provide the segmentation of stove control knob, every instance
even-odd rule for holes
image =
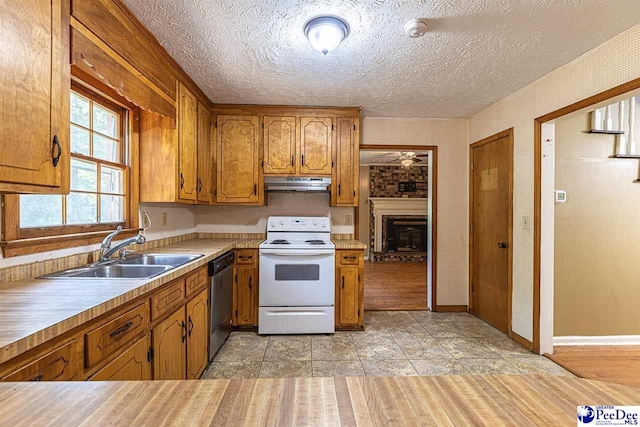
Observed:
[[[313,220],[312,223],[314,227],[317,227],[318,226],[318,222],[317,220]]]
[[[270,224],[272,228],[275,228],[276,224],[276,223],[275,221],[271,221],[271,222]]]
[[[284,226],[286,222],[284,221],[286,220],[282,219],[280,221],[280,225]]]
[[[321,226],[322,228],[326,228],[327,224],[327,223],[326,221],[322,221]]]

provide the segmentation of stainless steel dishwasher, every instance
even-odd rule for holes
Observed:
[[[210,332],[209,359],[212,360],[231,332],[232,328],[232,312],[233,272],[234,252],[228,252],[209,263],[210,289]]]

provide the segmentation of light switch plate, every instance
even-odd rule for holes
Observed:
[[[525,230],[531,230],[531,217],[529,216],[523,216],[522,219],[522,229]]]
[[[345,215],[345,225],[353,225],[353,215]]]
[[[161,225],[163,226],[167,226],[168,224],[168,214],[167,212],[163,212],[162,214],[162,218]]]

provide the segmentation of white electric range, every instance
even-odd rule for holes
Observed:
[[[284,334],[333,333],[335,329],[334,307],[335,279],[335,246],[330,239],[330,217],[270,217],[267,226],[267,240],[260,245],[259,250],[260,285],[259,298],[259,334]]]

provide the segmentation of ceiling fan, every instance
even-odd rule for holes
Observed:
[[[414,152],[409,151],[407,152],[401,152],[400,156],[390,161],[385,163],[391,163],[399,161],[403,167],[409,168],[415,163],[419,163],[424,161],[420,157],[428,157],[428,154],[417,154]]]

